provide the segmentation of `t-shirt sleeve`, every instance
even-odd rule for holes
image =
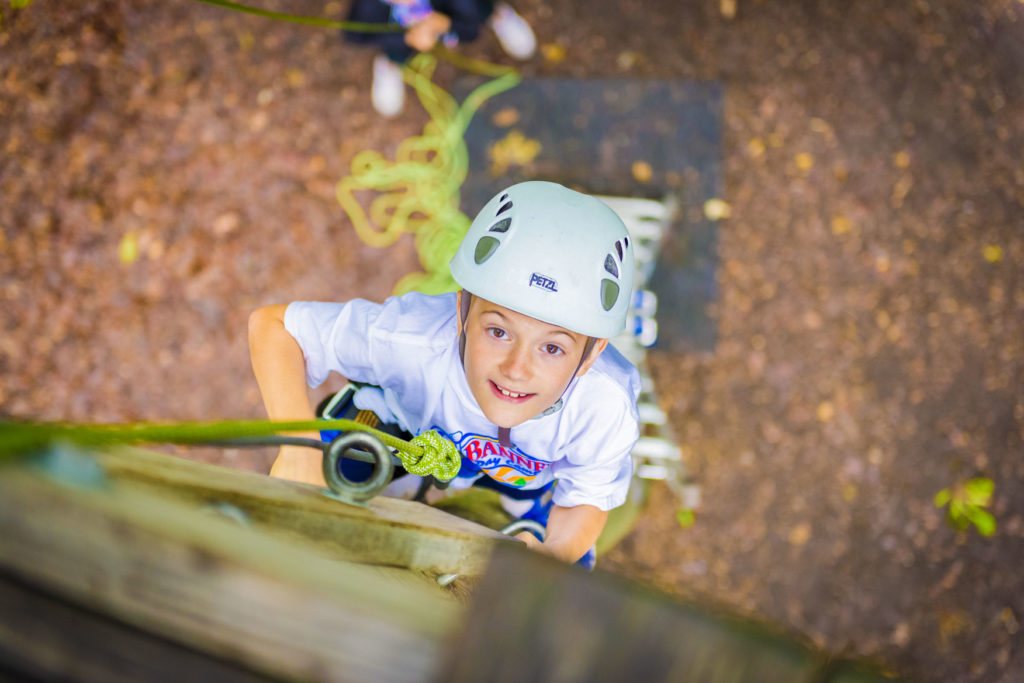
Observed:
[[[299,345],[305,358],[306,380],[311,387],[317,387],[325,381],[331,371],[336,371],[348,379],[379,384],[379,379],[374,376],[372,352],[368,331],[379,319],[383,306],[359,299],[344,303],[310,302],[294,302],[287,307],[284,318],[285,327]]]
[[[304,355],[307,381],[310,386],[319,386],[333,370],[350,380],[376,385],[384,389],[390,411],[406,429],[417,432],[430,405],[430,387],[440,383],[448,365],[442,360],[456,351],[455,294],[429,296],[413,292],[402,296],[390,297],[380,304],[358,299],[344,303],[294,302],[287,307],[284,320],[286,329],[296,340]]]
[[[563,507],[572,507],[583,504],[592,505],[606,511],[625,503],[632,473],[632,450],[639,435],[638,419],[635,409],[624,390],[615,400],[593,401],[583,413],[574,417],[574,430],[578,436],[567,446],[565,457],[553,462],[553,474],[557,480],[554,495],[554,503]]]

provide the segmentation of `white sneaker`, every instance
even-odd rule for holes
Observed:
[[[504,3],[498,3],[490,20],[490,25],[505,52],[512,57],[521,60],[526,60],[533,56],[536,49],[536,41],[535,36],[528,22],[508,5]]]
[[[383,55],[377,55],[373,62],[373,75],[371,91],[371,99],[373,106],[377,112],[386,117],[392,117],[398,114],[403,108],[405,95],[405,88],[402,76],[402,67],[393,62]]]

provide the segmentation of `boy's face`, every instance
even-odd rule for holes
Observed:
[[[510,428],[539,415],[560,398],[580,362],[588,337],[538,320],[474,296],[466,321],[465,371],[470,389],[486,417],[497,426]],[[587,371],[607,344],[607,340],[598,340],[589,356],[579,369],[580,376]]]

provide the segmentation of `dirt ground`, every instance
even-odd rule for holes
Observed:
[[[723,17],[718,0],[623,0],[605,2],[516,0],[546,49],[522,68],[526,76],[714,79],[725,85],[724,197],[732,216],[719,222],[718,345],[710,354],[651,353],[651,371],[703,500],[690,529],[676,522],[677,501],[661,487],[632,534],[600,562],[603,568],[671,592],[773,620],[835,652],[870,657],[914,681],[1024,681],[1024,457],[1024,75],[1024,4],[1017,0],[858,2],[739,0],[734,18]],[[193,2],[37,1],[23,11],[0,5],[0,413],[22,417],[95,421],[238,418],[263,416],[246,349],[246,315],[258,305],[301,299],[383,298],[415,261],[408,242],[384,251],[360,243],[334,199],[334,185],[363,148],[392,154],[399,140],[420,132],[426,116],[413,102],[393,121],[375,116],[368,102],[370,55],[342,44],[334,32],[271,21]],[[993,479],[996,534],[952,531],[931,501],[938,490],[977,476]],[[191,450],[187,455],[257,472],[267,470],[272,452]],[[341,17],[345,2],[267,1],[259,5],[297,13]],[[462,50],[483,59],[504,60],[490,33]],[[442,65],[436,78],[450,84],[458,72]]]

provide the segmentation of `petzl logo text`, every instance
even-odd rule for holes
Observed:
[[[557,283],[552,279],[538,273],[532,273],[530,281],[530,286],[533,286],[544,289],[551,292],[557,292]]]

